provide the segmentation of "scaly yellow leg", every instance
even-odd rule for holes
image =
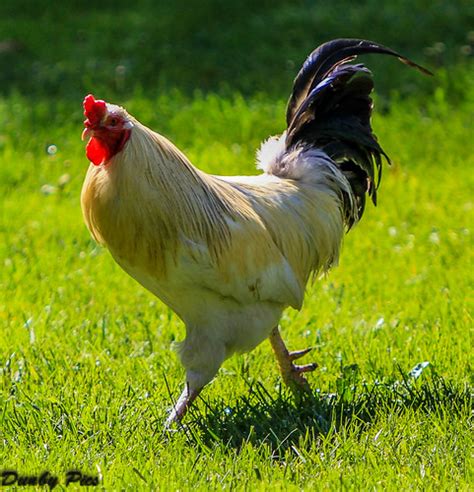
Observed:
[[[296,365],[292,362],[302,357],[312,350],[312,348],[291,352],[288,351],[281,337],[278,326],[273,329],[269,339],[277,360],[282,376],[284,382],[289,386],[293,393],[300,395],[301,391],[311,392],[309,384],[302,373],[314,371],[317,367],[317,363],[312,363],[304,365]]]

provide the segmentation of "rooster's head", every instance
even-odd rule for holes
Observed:
[[[118,106],[106,103],[105,101],[96,99],[90,94],[85,97],[83,104],[86,119],[84,122],[85,128],[82,134],[82,139],[89,138],[86,148],[86,153],[87,157],[93,164],[97,166],[108,161],[124,148],[131,134],[133,124],[129,116],[124,109]]]

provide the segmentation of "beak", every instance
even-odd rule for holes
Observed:
[[[93,133],[92,129],[85,127],[83,131],[81,136],[81,140],[83,141],[89,138]]]

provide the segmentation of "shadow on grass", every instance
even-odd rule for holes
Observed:
[[[210,447],[216,444],[225,444],[231,449],[239,448],[244,444],[250,442],[256,445],[265,444],[270,446],[276,458],[281,457],[287,449],[300,442],[301,438],[315,439],[344,429],[352,433],[362,432],[379,418],[388,415],[399,415],[410,409],[425,413],[449,413],[453,418],[457,415],[468,414],[472,400],[471,389],[466,385],[459,385],[445,380],[434,372],[428,377],[421,381],[411,373],[408,377],[400,371],[401,378],[389,383],[380,383],[376,381],[370,384],[362,382],[354,383],[351,376],[339,379],[337,392],[332,394],[323,394],[317,391],[305,397],[298,402],[292,395],[281,391],[275,396],[269,393],[261,383],[249,384],[249,393],[241,397],[233,408],[228,407],[223,400],[210,403],[203,398],[204,409],[192,409],[187,418],[188,424],[185,429],[190,440],[193,444]]]

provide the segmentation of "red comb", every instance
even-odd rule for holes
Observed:
[[[84,110],[84,114],[89,121],[90,125],[95,125],[99,123],[105,115],[106,111],[106,105],[105,101],[101,100],[96,100],[92,94],[88,94],[84,99],[83,104]]]

